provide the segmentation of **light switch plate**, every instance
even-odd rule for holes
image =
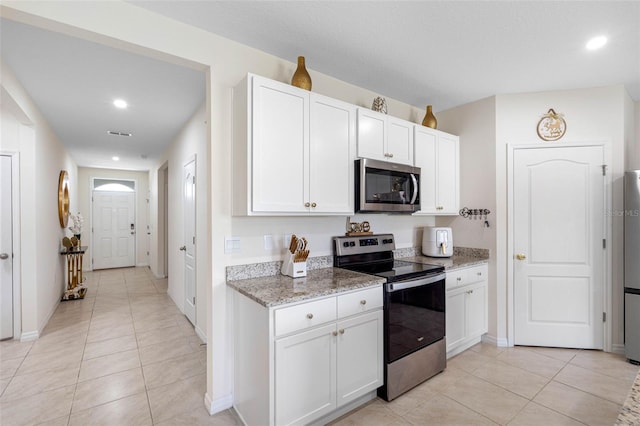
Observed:
[[[224,252],[228,254],[233,253],[239,253],[241,250],[241,242],[240,237],[235,237],[231,236],[233,237],[225,237],[225,245]]]
[[[263,236],[264,244],[264,250],[269,251],[273,251],[275,248],[275,244],[273,236],[273,235],[268,234],[270,235],[265,235]]]

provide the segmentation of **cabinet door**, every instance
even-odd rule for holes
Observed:
[[[305,180],[304,172],[308,167],[309,155],[304,146],[308,146],[309,114],[309,93],[297,88],[255,76],[253,76],[252,92],[252,212],[306,212],[305,201],[308,197],[308,184]]]
[[[386,148],[387,160],[392,162],[410,165],[414,164],[413,152],[414,150],[414,123],[388,116],[387,121],[388,132]]]
[[[446,308],[446,329],[447,351],[460,342],[466,337],[465,333],[466,323],[465,307],[466,293],[466,289],[458,289],[447,291]]]
[[[437,179],[438,183],[437,188],[437,209],[440,214],[459,214],[459,140],[457,137],[440,132],[439,134],[437,148],[438,154],[437,158],[438,164]]]
[[[467,315],[467,337],[472,337],[479,336],[487,332],[487,294],[486,281],[480,284],[472,286],[466,292],[467,301],[466,305]]]
[[[383,311],[379,310],[366,314],[359,315],[350,319],[338,322],[337,365],[337,405],[340,406],[369,392],[383,385],[384,381],[383,372]]]
[[[334,410],[336,406],[336,338],[333,334],[336,330],[336,324],[332,324],[276,340],[275,345],[275,425],[306,424]]]
[[[384,154],[386,153],[385,148],[387,136],[386,116],[383,114],[360,108],[357,111],[357,153],[358,157],[380,160],[384,161],[388,159]]]
[[[311,94],[310,119],[310,155],[309,180],[310,184],[309,193],[310,213],[354,214],[354,195],[355,124],[356,106]]]
[[[437,152],[436,148],[437,142],[437,136],[436,132],[421,126],[416,126],[415,134],[414,155],[414,161],[416,166],[421,168],[420,183],[420,194],[421,210],[416,214],[436,214],[437,192]]]

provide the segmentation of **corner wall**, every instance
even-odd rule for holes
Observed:
[[[185,165],[195,157],[196,163],[196,331],[206,342],[207,306],[207,288],[211,285],[210,224],[210,191],[209,187],[210,177],[209,160],[210,156],[207,140],[207,113],[204,103],[194,114],[165,152],[162,158],[150,174],[151,212],[151,247],[159,247],[158,238],[163,230],[159,229],[158,208],[161,207],[159,193],[162,189],[158,188],[158,173],[168,164],[169,175],[168,224],[168,284],[168,293],[180,310],[184,313],[185,293],[184,268],[184,253],[178,249],[184,244],[183,178]],[[157,257],[161,254],[156,252],[152,271],[157,276],[163,275],[157,268]]]
[[[2,111],[2,137],[0,148],[3,152],[19,152],[20,172],[20,192],[16,201],[20,203],[20,235],[16,236],[20,244],[20,277],[22,314],[21,336],[13,336],[27,341],[38,338],[58,304],[66,285],[64,257],[59,254],[62,239],[66,234],[59,224],[58,211],[58,178],[61,170],[67,170],[69,177],[70,206],[77,205],[77,167],[25,90],[7,65],[1,63],[2,88],[21,112],[20,117]]]

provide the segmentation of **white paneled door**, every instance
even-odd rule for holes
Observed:
[[[0,155],[0,339],[4,339],[13,337],[13,285],[12,224],[12,160],[10,156]]]
[[[583,147],[552,147],[515,149],[513,165],[514,259],[514,336],[516,345],[603,349],[604,228],[604,203],[603,148],[599,146]]]
[[[184,166],[183,199],[184,223],[184,244],[181,248],[184,253],[184,276],[185,294],[184,313],[191,323],[195,325],[196,319],[196,260],[195,241],[196,237],[195,232],[196,228],[195,224],[196,218],[196,161],[195,158]]]
[[[135,194],[131,192],[103,191],[93,191],[93,269],[101,269],[127,267],[135,266],[135,235],[136,231],[135,218]]]

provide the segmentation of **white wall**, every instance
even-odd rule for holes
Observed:
[[[169,295],[184,313],[185,294],[184,273],[184,253],[178,249],[185,244],[184,237],[183,184],[184,166],[195,157],[196,161],[196,320],[195,328],[201,337],[206,337],[207,311],[207,289],[211,283],[210,226],[210,185],[209,165],[210,157],[207,140],[207,114],[204,103],[195,113],[168,148],[150,176],[152,211],[152,247],[157,247],[160,230],[158,223],[159,192],[157,176],[168,163],[169,176],[168,245]],[[157,277],[163,274],[158,269],[157,256],[162,254],[156,251],[152,265],[152,270]]]
[[[135,180],[136,189],[135,216],[136,220],[135,257],[136,266],[148,266],[149,262],[147,254],[147,226],[149,222],[148,202],[149,198],[149,172],[79,167],[78,172],[78,202],[70,206],[72,214],[80,212],[85,220],[82,236],[82,244],[89,247],[85,255],[85,259],[91,259],[92,235],[91,230],[93,226],[92,219],[91,200],[92,180],[96,178]],[[85,260],[83,265],[86,270],[92,270],[91,262]]]
[[[496,256],[496,174],[495,144],[496,136],[496,122],[495,97],[490,97],[436,114],[439,128],[460,137],[460,207],[488,209],[491,211],[487,219],[490,225],[487,229],[484,225],[484,221],[466,219],[460,216],[436,218],[437,226],[451,226],[455,246],[490,249],[488,300],[488,333],[493,339],[497,339],[497,319]]]
[[[20,270],[22,310],[21,336],[14,336],[32,340],[38,337],[58,304],[66,285],[64,257],[59,254],[62,239],[66,233],[59,223],[58,212],[58,178],[61,170],[66,170],[69,175],[70,202],[73,206],[77,201],[77,167],[10,68],[2,62],[1,79],[3,94],[10,97],[14,112],[8,113],[4,107],[2,113],[2,136],[0,151],[19,153],[20,171],[20,191],[19,195],[20,211],[20,233],[17,237],[20,241]],[[15,108],[20,110],[20,114],[15,114]],[[2,100],[3,105],[9,100]]]

